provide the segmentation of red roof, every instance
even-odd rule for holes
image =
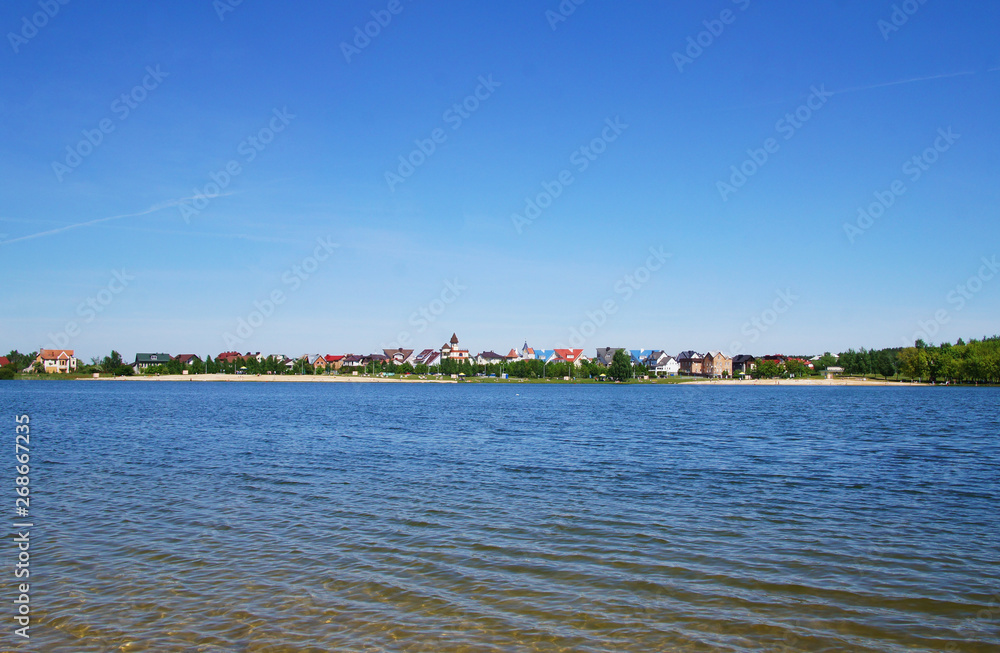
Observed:
[[[52,360],[73,358],[74,350],[57,350],[43,349],[38,353],[42,360]]]
[[[9,365],[10,361],[6,357],[0,356],[0,367]]]
[[[557,360],[568,362],[576,362],[583,353],[584,349],[554,349],[557,356]]]
[[[343,355],[326,355],[325,358],[326,362],[331,363],[342,361],[346,357]]]

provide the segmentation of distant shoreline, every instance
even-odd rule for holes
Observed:
[[[910,387],[931,386],[927,383],[921,383],[863,379],[853,379],[843,378],[841,379],[758,379],[742,380],[728,379],[702,380],[687,382],[691,385],[718,385],[735,386],[754,385],[771,386],[775,385],[794,386],[854,386],[865,387],[876,386],[899,387]]]
[[[405,383],[456,384],[460,380],[451,378],[435,379],[371,377],[367,376],[287,375],[243,375],[221,374],[130,376],[90,378],[77,378],[82,381],[211,382],[243,382],[354,383]],[[641,380],[631,385],[686,385],[709,386],[821,386],[892,387],[930,387],[929,383],[919,383],[847,378],[835,379],[768,379],[746,380],[724,379],[694,379],[667,383],[650,380]],[[525,383],[574,384],[574,382],[560,379],[541,380],[467,378],[460,381],[467,383],[514,384]],[[590,379],[576,379],[575,384],[615,385],[612,383],[598,383]]]
[[[76,380],[85,381],[154,381],[215,382],[342,382],[407,383],[457,383],[456,379],[405,379],[355,376],[295,375],[237,375],[212,373],[214,374],[182,375],[137,376],[102,377],[98,378],[80,378]]]

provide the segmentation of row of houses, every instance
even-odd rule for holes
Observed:
[[[281,354],[264,355],[260,352],[222,352],[215,359],[227,364],[244,363],[251,359],[262,362],[269,358],[290,371],[302,360],[313,368],[325,371],[338,371],[345,368],[356,370],[374,364],[387,364],[437,367],[444,361],[482,365],[510,364],[520,361],[541,361],[546,365],[550,363],[564,363],[578,367],[589,362],[610,366],[616,352],[625,350],[634,365],[644,367],[650,375],[662,376],[688,375],[719,378],[749,374],[760,361],[768,361],[783,364],[790,360],[798,360],[811,369],[814,360],[795,359],[780,355],[763,356],[759,359],[749,354],[742,354],[730,357],[720,351],[699,352],[692,350],[683,351],[675,356],[661,350],[629,349],[608,347],[597,348],[592,358],[585,355],[583,349],[570,348],[538,349],[529,346],[526,341],[520,349],[512,348],[506,355],[490,350],[473,356],[468,349],[461,348],[457,335],[453,334],[450,340],[437,349],[383,349],[382,353],[333,355],[305,354],[294,358]],[[42,349],[36,359],[47,373],[68,373],[78,369],[73,350],[52,350]],[[173,360],[186,367],[199,358],[195,354],[137,353],[132,366],[135,373],[141,373],[152,367],[168,365]]]

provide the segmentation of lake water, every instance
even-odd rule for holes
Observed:
[[[851,388],[618,386],[69,382],[2,382],[0,401],[12,459],[2,463],[13,516],[14,415],[26,411],[32,419],[31,641],[19,647],[11,636],[14,546],[7,537],[3,649],[58,652],[159,651],[992,651],[1000,650],[1000,391],[974,388]]]

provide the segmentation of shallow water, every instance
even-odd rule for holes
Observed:
[[[995,651],[1000,650],[1000,395],[995,389],[480,385],[118,383],[73,381],[0,383],[0,411],[13,444],[15,413],[32,417],[32,638],[23,651],[135,651]],[[8,544],[4,553],[11,568],[16,551]]]

